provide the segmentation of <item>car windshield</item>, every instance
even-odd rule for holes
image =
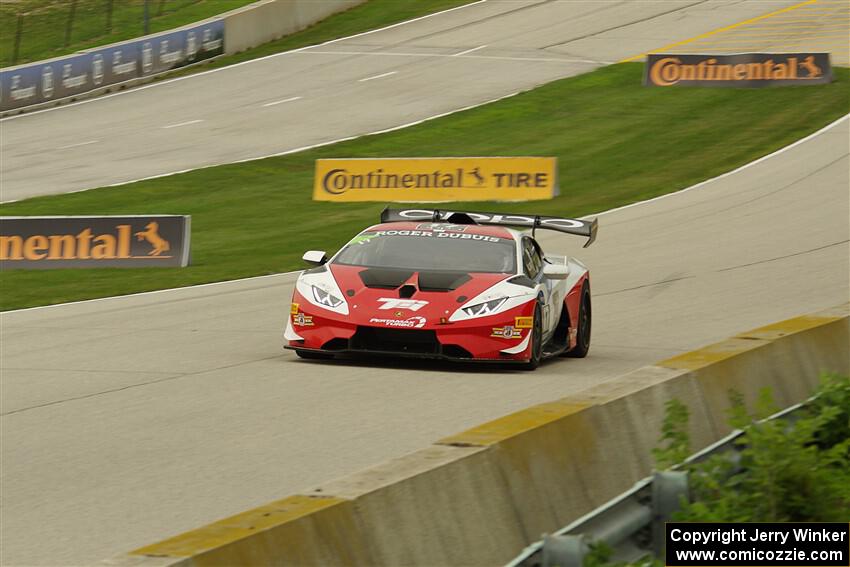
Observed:
[[[446,232],[415,230],[385,230],[360,233],[335,258],[334,263],[367,267],[408,269],[417,271],[426,270],[502,273],[516,273],[516,249],[514,239],[458,232]]]

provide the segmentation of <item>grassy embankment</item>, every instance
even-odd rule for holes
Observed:
[[[297,269],[304,248],[334,250],[365,225],[375,222],[384,203],[342,204],[311,201],[314,162],[317,158],[400,156],[527,155],[558,156],[561,196],[551,201],[519,204],[461,203],[450,206],[580,216],[674,191],[734,168],[795,141],[847,113],[850,106],[850,71],[836,68],[836,81],[830,85],[765,89],[642,88],[642,64],[613,65],[581,76],[557,81],[512,98],[391,133],[376,135],[296,154],[198,170],[184,174],[73,194],[36,198],[0,206],[1,215],[68,215],[170,213],[192,214],[193,265],[185,269],[10,271],[0,273],[0,309],[9,309],[224,280]]]

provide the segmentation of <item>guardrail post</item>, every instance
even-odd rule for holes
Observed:
[[[106,0],[106,24],[105,29],[107,34],[110,34],[112,31],[113,7],[114,0]]]
[[[589,551],[589,546],[585,537],[582,533],[578,535],[545,535],[543,541],[541,567],[582,567],[584,559]]]
[[[20,12],[17,15],[17,22],[16,29],[13,52],[11,64],[14,65],[17,63],[20,53],[20,46],[22,37],[23,27],[24,14]]]
[[[150,13],[149,0],[144,0],[144,12],[143,16],[144,22],[144,35],[148,35],[150,32]]]
[[[652,550],[656,557],[663,559],[665,539],[665,523],[670,521],[672,514],[679,510],[681,497],[688,498],[689,493],[688,484],[688,473],[681,471],[656,471],[653,476],[652,489],[652,505],[653,511],[652,534]]]
[[[71,0],[65,33],[65,38],[64,47],[68,47],[70,44],[73,25],[77,3],[77,0]]]

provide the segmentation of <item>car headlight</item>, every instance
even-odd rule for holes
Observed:
[[[476,317],[489,315],[495,313],[508,299],[508,297],[502,297],[474,305],[463,308],[464,312],[471,317]]]
[[[315,286],[311,286],[314,299],[315,299],[318,304],[334,308],[340,306],[343,302],[343,300],[320,288],[314,285]]]

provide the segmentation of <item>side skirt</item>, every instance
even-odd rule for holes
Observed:
[[[568,348],[565,344],[554,344],[550,340],[550,342],[543,346],[542,358],[545,359],[556,357],[566,352],[567,352]]]

